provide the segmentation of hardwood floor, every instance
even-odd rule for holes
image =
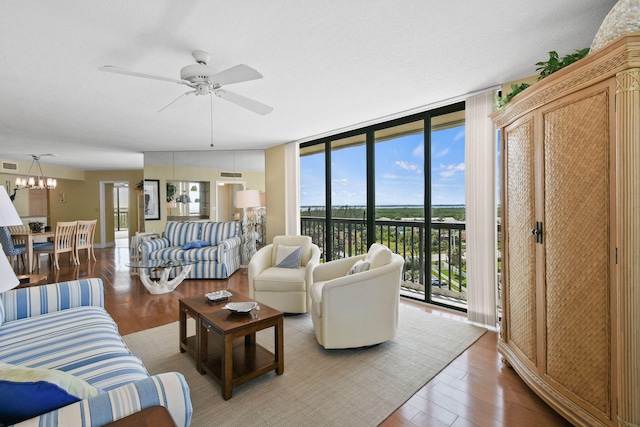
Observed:
[[[571,425],[534,394],[511,369],[503,364],[496,349],[497,333],[490,330],[380,425],[386,427],[409,426],[516,426],[520,427],[547,426],[567,426]],[[178,317],[178,300],[186,296],[201,295],[215,290],[230,289],[247,294],[247,278],[245,269],[240,270],[227,280],[190,280],[183,283],[172,293],[161,295],[150,295],[135,275],[125,265],[129,260],[128,248],[95,249],[97,261],[88,262],[81,256],[81,266],[70,265],[64,255],[60,263],[60,271],[48,270],[49,264],[43,261],[40,273],[48,275],[47,283],[90,277],[101,277],[105,288],[105,307],[118,324],[120,333],[124,335],[177,321]],[[463,321],[467,318],[463,313],[455,312],[401,298],[401,304],[412,305],[432,314]],[[427,354],[424,362],[429,363]]]

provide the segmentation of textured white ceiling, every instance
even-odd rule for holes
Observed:
[[[98,71],[98,67],[106,64],[179,79],[180,68],[193,62],[191,51],[198,49],[212,53],[211,67],[221,70],[243,63],[259,70],[265,78],[230,86],[230,90],[273,106],[271,115],[259,116],[218,98],[213,98],[213,150],[259,149],[312,137],[474,92],[535,73],[535,63],[549,58],[547,52],[555,49],[562,55],[590,45],[601,23],[616,0],[486,0],[464,1],[406,0],[355,0],[295,1],[229,0],[225,1],[125,0],[4,0],[0,1],[0,158],[29,162],[31,154],[54,153],[58,156],[43,158],[41,163],[88,170],[142,168],[144,151],[187,150],[210,150],[211,107],[209,97],[184,97],[162,113],[157,111],[189,88],[168,82],[137,78]]]

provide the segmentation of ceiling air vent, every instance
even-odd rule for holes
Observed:
[[[4,161],[2,161],[2,170],[5,171],[17,171],[18,169],[18,165],[19,164],[10,162]]]
[[[229,172],[221,171],[220,173],[220,177],[225,178],[242,178],[243,176],[242,172]]]

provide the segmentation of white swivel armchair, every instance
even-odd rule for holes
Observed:
[[[340,259],[322,264],[315,268],[310,292],[312,303],[311,315],[318,342],[326,349],[363,347],[381,343],[395,337],[398,327],[399,296],[404,260],[401,256],[393,253],[385,245],[373,244],[366,255]]]
[[[307,313],[310,309],[309,288],[312,282],[312,274],[314,267],[319,264],[320,251],[317,245],[313,244],[310,236],[275,236],[272,243],[260,249],[251,259],[248,266],[248,275],[249,297],[285,313]]]

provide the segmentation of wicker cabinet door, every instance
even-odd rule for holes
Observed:
[[[517,349],[534,367],[537,363],[536,276],[536,254],[535,241],[531,233],[535,223],[534,117],[532,113],[504,129],[503,146],[504,182],[505,193],[503,203],[504,212],[505,242],[503,263],[504,275],[504,312],[506,328],[506,337],[502,337],[512,349]]]
[[[611,274],[610,267],[611,245],[610,205],[611,189],[610,151],[611,147],[610,118],[614,87],[600,84],[599,88],[579,92],[542,111],[544,147],[545,302],[545,375],[558,390],[603,419],[611,419],[611,315],[610,302]]]

